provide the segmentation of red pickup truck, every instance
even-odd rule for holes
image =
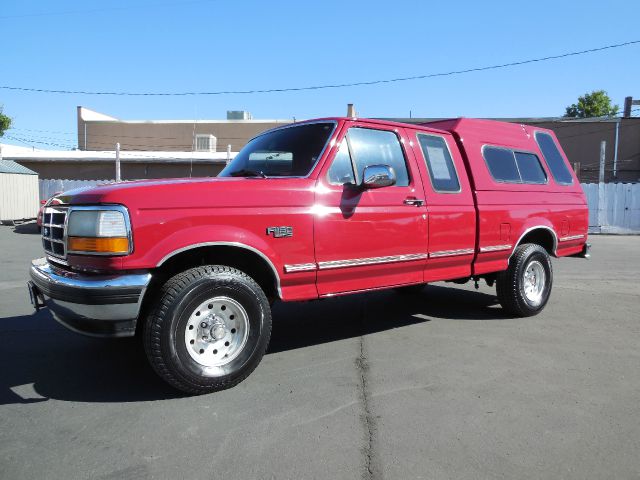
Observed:
[[[500,305],[513,316],[531,316],[541,311],[549,299],[553,277],[550,257],[588,256],[588,212],[584,194],[553,133],[541,128],[483,120],[457,119],[417,125],[353,118],[329,118],[296,123],[265,132],[251,140],[217,178],[158,180],[124,182],[61,194],[45,208],[42,237],[46,257],[32,261],[29,291],[35,307],[47,306],[58,321],[73,330],[90,335],[108,337],[142,335],[147,356],[155,371],[172,386],[189,393],[205,393],[234,386],[248,376],[260,362],[269,342],[272,321],[270,307],[273,301],[302,301],[392,287],[405,292],[417,292],[428,282],[447,280],[458,282],[483,279],[496,287]]]

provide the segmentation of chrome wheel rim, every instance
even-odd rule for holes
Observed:
[[[542,301],[543,294],[545,289],[546,281],[546,274],[543,265],[538,261],[532,261],[527,266],[523,274],[523,282],[524,294],[529,303],[535,306],[539,305]]]
[[[228,364],[240,354],[247,342],[249,331],[249,321],[247,313],[240,303],[228,297],[218,296],[201,303],[191,314],[185,326],[184,339],[187,352],[197,363],[207,367],[218,367]]]

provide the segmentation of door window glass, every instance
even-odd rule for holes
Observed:
[[[328,173],[328,179],[330,183],[335,184],[355,183],[352,164],[347,142],[345,138],[341,143]]]
[[[396,176],[396,186],[409,186],[409,177],[403,152],[398,137],[394,132],[388,131],[353,127],[348,132],[349,144],[357,171],[357,176],[359,181],[362,179],[364,168],[371,165],[388,165],[394,169]]]

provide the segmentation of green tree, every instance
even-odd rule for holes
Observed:
[[[611,99],[604,90],[596,90],[579,97],[578,102],[566,107],[566,112],[565,117],[576,118],[602,117],[609,116],[613,116],[617,114],[619,110],[619,105],[612,105]]]
[[[2,106],[0,106],[0,137],[2,137],[5,131],[9,129],[11,126],[12,121],[10,117],[4,115]]]

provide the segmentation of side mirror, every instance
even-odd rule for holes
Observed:
[[[370,165],[365,168],[363,173],[362,188],[369,189],[373,189],[396,185],[396,175],[394,169],[387,165]]]

